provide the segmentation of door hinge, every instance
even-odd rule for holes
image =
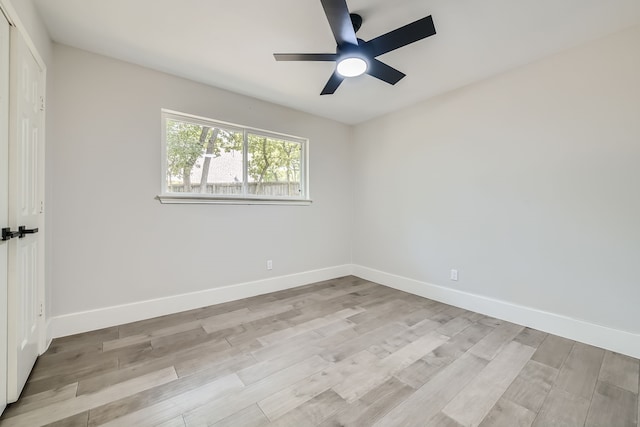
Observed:
[[[40,213],[44,213],[44,201],[41,201],[40,204]]]
[[[39,315],[41,318],[44,314],[44,305],[45,304],[41,303],[39,305]]]
[[[43,96],[40,96],[40,111],[44,111],[45,109],[45,101]]]

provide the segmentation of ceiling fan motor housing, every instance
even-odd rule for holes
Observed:
[[[364,40],[358,39],[359,45],[355,45],[349,44],[338,45],[336,51],[338,59],[337,60],[338,62],[346,58],[355,57],[362,59],[366,62],[369,63],[368,59],[370,55],[368,54],[366,46]]]
[[[351,13],[350,16],[353,27],[356,34],[361,27],[363,21],[362,17],[358,14],[354,13]]]

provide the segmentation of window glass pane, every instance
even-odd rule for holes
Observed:
[[[167,194],[175,194],[172,200],[206,200],[208,195],[212,201],[227,198],[236,200],[291,199],[298,200],[307,198],[307,178],[305,153],[308,143],[306,139],[260,130],[167,110],[162,110],[164,129],[163,150],[166,154],[164,168],[166,172],[164,179]]]
[[[284,197],[303,197],[301,171],[302,143],[248,133],[248,190],[249,194],[265,196]]]
[[[238,131],[168,118],[166,118],[167,181],[167,192],[172,193],[193,193],[223,195],[243,195],[243,133]]]

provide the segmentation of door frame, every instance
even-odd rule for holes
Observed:
[[[42,103],[43,107],[41,128],[42,130],[42,157],[43,161],[41,166],[42,172],[39,177],[38,185],[41,190],[42,206],[42,215],[40,215],[38,227],[42,235],[42,239],[38,255],[40,262],[39,268],[38,291],[37,289],[39,302],[43,305],[41,310],[42,314],[39,319],[38,353],[43,354],[47,349],[52,339],[52,334],[50,318],[48,312],[49,304],[47,291],[48,289],[48,281],[46,255],[46,207],[43,203],[46,201],[45,182],[46,166],[46,99],[47,89],[46,85],[47,77],[47,68],[43,58],[38,51],[34,42],[20,18],[12,3],[12,0],[0,0],[0,8],[9,22],[10,26],[14,27],[19,32],[39,67],[41,72],[41,84],[43,96]],[[10,110],[10,118],[13,114]]]
[[[0,109],[2,116],[0,123],[0,175],[0,206],[3,212],[0,212],[0,223],[2,227],[8,227],[9,175],[9,161],[8,157],[10,121],[9,117],[10,101],[9,97],[10,75],[10,40],[11,26],[4,15],[0,10],[0,21],[2,28],[2,37],[0,41],[2,49],[2,62],[6,61],[1,70],[2,75],[0,79],[0,98],[2,102]],[[8,389],[7,385],[8,369],[8,310],[0,310],[0,352],[0,377],[4,379],[0,386],[0,415],[8,403]],[[0,242],[0,266],[5,267],[0,269],[3,274],[0,278],[0,307],[8,308],[8,285],[9,265],[8,260],[10,240]]]

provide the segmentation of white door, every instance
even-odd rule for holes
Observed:
[[[0,228],[8,228],[9,224],[8,215],[8,164],[9,110],[9,25],[3,14],[0,11]],[[8,245],[11,240],[0,240],[0,414],[5,409],[7,401],[7,305]]]
[[[18,30],[12,27],[10,45],[10,126],[9,149],[9,224],[20,231],[19,238],[11,239],[9,244],[8,309],[8,401],[13,402],[18,398],[39,353],[39,343],[43,327],[41,319],[43,307],[42,298],[43,290],[42,257],[41,252],[43,233],[38,233],[41,223],[43,194],[41,180],[43,169],[42,121],[44,100],[42,90],[43,85],[42,72]]]

